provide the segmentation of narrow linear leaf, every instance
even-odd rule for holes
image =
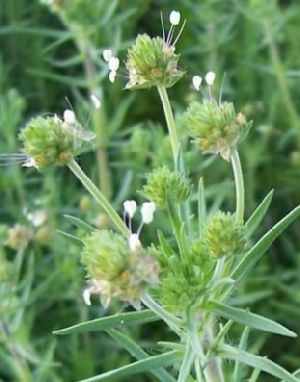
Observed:
[[[275,190],[271,190],[259,205],[254,211],[248,220],[245,224],[245,231],[247,236],[249,237],[253,234],[260,224],[269,208],[271,202],[273,197],[274,191]]]
[[[76,245],[82,245],[82,241],[77,237],[73,235],[66,232],[60,230],[56,230],[56,232],[68,239],[68,240]]]
[[[251,328],[257,329],[263,331],[269,332],[291,337],[297,337],[296,333],[286,328],[282,325],[268,318],[249,312],[248,311],[227,305],[215,302],[212,302],[210,305],[215,313],[223,317],[245,325]]]
[[[76,227],[85,231],[88,233],[91,233],[95,231],[97,229],[84,221],[78,218],[71,215],[65,214],[64,217],[68,221],[73,225]]]
[[[92,320],[88,321],[78,324],[59,330],[53,332],[53,334],[58,335],[65,335],[77,333],[97,331],[102,331],[112,329],[123,325],[130,324],[141,324],[156,321],[160,319],[151,311],[147,309],[141,311],[135,312],[124,313],[115,315]]]
[[[109,381],[113,378],[117,378],[126,377],[135,374],[148,371],[153,371],[153,369],[158,369],[162,367],[170,366],[179,361],[182,356],[178,351],[172,351],[167,353],[156,356],[149,357],[146,359],[135,362],[96,376],[86,379],[77,382],[89,382],[104,381]]]
[[[145,359],[149,357],[149,354],[142,349],[139,345],[135,343],[136,342],[123,333],[120,332],[114,329],[112,329],[107,331],[107,332],[120,346],[124,348],[134,357],[138,360]],[[176,382],[174,378],[168,373],[163,369],[155,369],[151,372],[162,382]]]
[[[203,234],[203,231],[206,218],[206,211],[205,194],[203,177],[202,176],[199,180],[198,189],[198,215],[199,233],[199,237],[201,238]]]
[[[250,354],[250,353],[237,349],[228,345],[223,345],[220,349],[220,356],[224,358],[233,360],[241,362],[253,368],[258,369],[286,382],[300,382],[296,377],[280,366],[272,361],[266,358],[259,356]]]
[[[233,382],[240,382],[242,379],[243,368],[241,363],[238,360],[235,364],[233,376]],[[245,351],[247,344],[250,331],[250,327],[246,327],[243,332],[240,342],[239,349],[241,351]]]
[[[264,254],[270,247],[275,239],[299,216],[300,212],[300,206],[298,206],[282,219],[261,238],[247,253],[233,271],[231,277],[236,280],[239,281],[248,273]]]

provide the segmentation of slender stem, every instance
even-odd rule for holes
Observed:
[[[216,357],[214,359],[210,360],[210,361],[207,365],[204,371],[205,377],[206,382],[224,382],[224,377],[220,358]],[[207,336],[208,346],[210,346],[213,342],[214,337],[213,332],[213,325],[209,323],[207,325],[208,328],[207,332]]]
[[[186,349],[182,364],[181,365],[181,366],[177,382],[186,382],[190,376],[191,368],[195,358],[195,354],[192,349],[189,343],[186,344]]]
[[[168,312],[160,305],[147,293],[145,293],[142,298],[142,301],[144,305],[145,305],[160,317],[172,330],[178,334],[179,334],[179,327],[182,326],[182,321],[178,318],[176,317],[172,314]]]
[[[237,223],[242,224],[243,224],[244,220],[244,213],[245,197],[244,182],[242,169],[240,160],[238,152],[236,149],[233,149],[231,155],[231,161],[233,169],[236,189],[236,219]]]
[[[111,219],[120,232],[128,237],[129,231],[125,224],[117,213],[113,207],[104,195],[87,176],[82,170],[81,168],[75,160],[72,160],[68,165],[68,166],[75,176],[80,180],[83,185],[87,190],[101,206],[105,211]]]
[[[175,123],[173,114],[168,96],[167,92],[165,87],[161,86],[157,87],[163,106],[163,108],[167,125],[170,138],[175,168],[177,168],[177,160],[179,149],[180,146],[178,137]]]

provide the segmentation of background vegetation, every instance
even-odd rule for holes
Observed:
[[[107,68],[102,59],[102,49],[111,48],[124,60],[126,49],[138,33],[161,34],[160,11],[167,17],[171,9],[180,10],[187,23],[176,49],[181,53],[181,65],[188,73],[170,93],[175,113],[185,110],[188,101],[199,96],[190,88],[191,76],[212,70],[217,73],[217,90],[224,81],[222,99],[230,99],[254,121],[254,126],[241,151],[246,177],[247,214],[271,188],[275,188],[275,197],[265,224],[265,229],[300,202],[300,110],[299,99],[300,5],[298,1],[223,0],[163,0],[111,0],[54,0],[52,7],[35,0],[0,0],[0,153],[15,153],[19,151],[18,132],[30,117],[43,113],[61,113],[72,105],[82,123],[97,132],[97,149],[81,156],[81,164],[120,211],[122,202],[130,197],[139,198],[135,191],[141,188],[147,168],[170,162],[171,156],[161,106],[155,91],[128,92],[123,90],[127,78],[120,76],[113,85],[107,80]],[[85,283],[77,245],[56,230],[73,231],[63,214],[73,214],[84,218],[97,226],[104,227],[108,224],[105,216],[83,192],[74,178],[63,169],[55,169],[44,174],[21,167],[1,157],[0,178],[1,207],[0,302],[0,381],[72,381],[87,377],[128,361],[128,356],[102,334],[54,338],[52,331],[90,317],[98,317],[107,313],[98,305],[86,309],[80,297]],[[296,222],[255,270],[256,274],[244,286],[236,303],[255,304],[256,312],[276,318],[296,332],[300,332],[300,288],[299,276],[300,222]],[[190,149],[189,162],[196,179],[203,174],[212,211],[231,198],[234,185],[228,175],[227,164],[196,153]],[[251,347],[261,349],[272,359],[289,369],[299,369],[300,341],[268,335],[251,338]],[[155,353],[150,341],[166,335],[163,325],[154,324],[134,333],[146,347]],[[46,220],[36,228],[28,214],[43,210]],[[91,93],[97,94],[103,103],[100,111],[93,108],[88,97]],[[136,381],[154,380],[147,376],[136,376]],[[120,311],[125,307],[115,304],[110,311]],[[177,121],[179,129],[186,129],[179,117]],[[164,221],[158,218],[155,225],[162,226]]]

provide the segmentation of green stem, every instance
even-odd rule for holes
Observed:
[[[182,364],[181,365],[181,366],[177,382],[186,382],[190,376],[191,368],[195,358],[195,355],[189,343],[186,344],[186,349]]]
[[[244,182],[242,169],[239,155],[237,150],[233,148],[231,155],[231,161],[233,169],[236,189],[236,219],[237,223],[242,224],[243,224],[244,220],[244,213],[245,197]]]
[[[175,168],[177,168],[177,160],[179,149],[180,146],[178,137],[174,118],[170,103],[167,92],[165,87],[161,86],[157,87],[163,106],[164,113],[167,125],[170,138],[173,157]]]
[[[80,181],[87,190],[101,206],[111,219],[114,224],[119,230],[123,235],[128,236],[129,231],[125,224],[117,213],[113,207],[104,195],[86,175],[76,161],[72,160],[68,165],[69,168],[73,173]]]
[[[222,368],[221,362],[220,358],[216,357],[209,361],[204,371],[205,377],[206,382],[224,382],[224,378]],[[207,323],[207,328],[208,328],[206,333],[207,337],[208,347],[210,347],[213,343],[214,336],[213,331],[213,327],[212,323]]]

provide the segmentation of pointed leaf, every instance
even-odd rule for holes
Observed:
[[[287,336],[292,337],[297,337],[296,333],[293,332],[286,328],[282,325],[272,320],[256,314],[249,312],[248,311],[227,305],[215,302],[211,302],[210,305],[214,312],[219,315],[223,317],[245,325],[251,328]]]
[[[129,337],[123,333],[120,332],[114,329],[112,329],[107,331],[107,332],[118,344],[124,348],[134,357],[139,360],[148,358],[149,354],[147,353],[137,344]],[[158,370],[153,370],[152,373],[162,382],[176,382],[174,378],[170,375],[163,369],[156,369]]]
[[[64,216],[70,223],[76,227],[85,231],[89,234],[95,231],[97,229],[84,221],[78,218],[71,215],[65,214]]]
[[[115,315],[92,320],[88,321],[59,330],[53,332],[53,334],[58,335],[62,335],[86,332],[99,331],[107,330],[115,328],[123,325],[130,324],[141,324],[156,321],[160,319],[151,311],[146,309],[136,312],[132,312],[119,314]]]
[[[263,219],[271,203],[274,191],[272,189],[259,205],[252,214],[248,220],[245,224],[245,231],[247,236],[250,237],[255,231],[256,230]]]
[[[275,239],[299,216],[300,212],[300,206],[298,206],[282,219],[261,238],[247,253],[233,271],[231,277],[236,280],[239,281],[247,274],[270,247]]]
[[[270,360],[266,358],[250,354],[250,353],[237,349],[228,345],[223,345],[220,349],[220,356],[224,358],[244,363],[245,364],[256,369],[258,369],[276,377],[276,378],[284,380],[286,382],[299,382],[299,380],[294,376],[286,370],[277,364]]]
[[[119,378],[147,371],[153,371],[154,369],[158,369],[162,367],[173,366],[182,356],[179,352],[175,351],[171,351],[157,356],[148,357],[147,359],[142,360],[129,364],[99,375],[86,379],[79,381],[80,382],[88,382],[107,381],[111,381],[112,378]]]

